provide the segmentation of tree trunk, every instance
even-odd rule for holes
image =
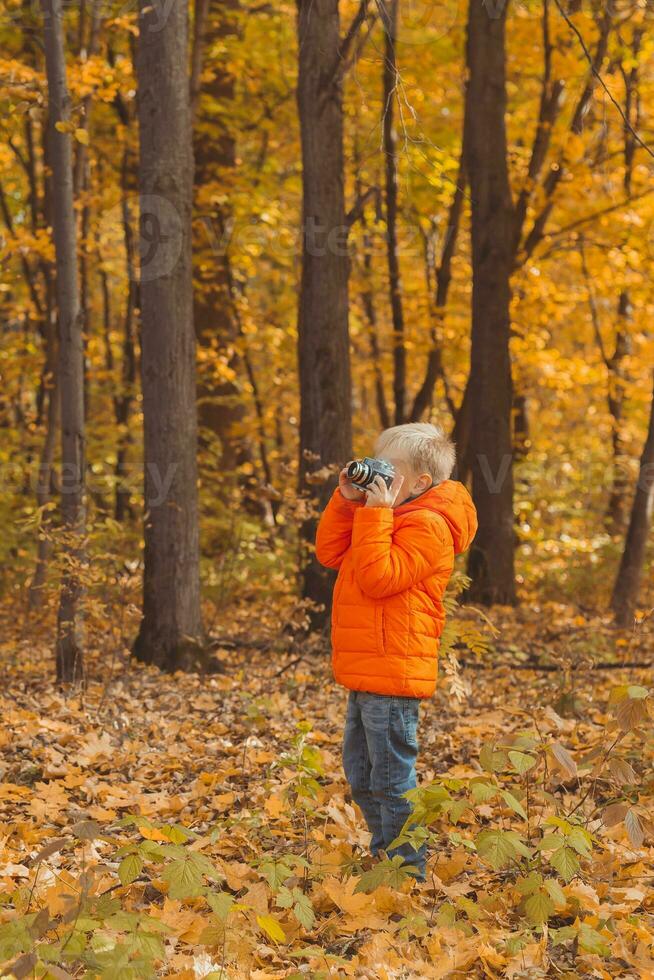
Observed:
[[[129,447],[133,441],[129,424],[133,402],[136,396],[137,364],[136,337],[136,318],[139,295],[138,284],[134,277],[135,261],[132,233],[133,224],[130,209],[128,181],[131,172],[129,148],[125,148],[123,157],[122,176],[122,222],[125,245],[125,256],[128,290],[124,315],[120,387],[113,400],[117,434],[115,477],[115,519],[121,523],[131,514],[127,462]]]
[[[467,484],[472,467],[472,389],[469,375],[459,408],[456,413],[454,426],[451,435],[456,447],[457,459],[453,478]]]
[[[60,395],[57,374],[57,345],[56,332],[52,324],[46,323],[46,350],[44,372],[44,386],[47,390],[47,412],[45,416],[45,435],[40,457],[36,493],[37,506],[44,509],[50,501],[52,489],[54,463],[60,411]],[[37,561],[33,577],[29,587],[28,606],[31,611],[42,608],[43,602],[43,594],[51,551],[51,520],[43,509],[37,544]]]
[[[468,568],[472,581],[467,597],[485,604],[515,603],[513,493],[511,423],[512,387],[509,349],[513,214],[507,162],[505,52],[506,3],[486,9],[482,0],[470,0],[467,40],[468,83],[466,92],[464,141],[471,198],[471,226],[473,271],[471,355],[472,431],[472,487],[480,525],[470,553]]]
[[[44,40],[49,103],[48,129],[52,175],[53,229],[56,264],[56,288],[59,330],[59,382],[62,442],[61,506],[66,562],[62,580],[57,626],[56,659],[57,680],[62,683],[77,683],[83,678],[80,602],[82,588],[80,578],[85,517],[84,509],[85,437],[83,392],[84,384],[83,344],[78,282],[76,222],[73,201],[72,147],[70,133],[56,129],[58,123],[68,124],[70,117],[70,98],[67,87],[61,0],[41,0],[44,19]]]
[[[375,397],[380,426],[383,430],[390,426],[390,418],[386,398],[380,346],[377,314],[372,276],[372,260],[370,236],[366,228],[363,235],[363,265],[364,287],[361,294],[361,300],[367,325],[367,329],[374,375]]]
[[[396,56],[396,48],[399,0],[389,0],[379,8],[383,11],[382,22],[385,35],[385,52],[383,72],[383,115],[382,124],[385,161],[385,186],[388,271],[393,330],[393,383],[395,410],[394,424],[399,425],[405,422],[406,380],[406,356],[401,279],[398,252],[397,229],[397,139],[394,123],[394,113],[398,76]]]
[[[338,0],[298,0],[299,67],[297,97],[300,122],[303,175],[302,242],[302,268],[298,320],[298,360],[300,391],[300,434],[299,491],[306,493],[316,509],[325,505],[334,481],[315,485],[310,480],[311,471],[335,464],[342,466],[351,457],[351,388],[348,322],[348,268],[347,235],[344,201],[342,87]],[[326,623],[333,578],[313,557],[302,561],[303,595],[324,608],[311,616],[314,627]],[[313,514],[302,523],[301,540],[312,545],[315,538],[316,518]]]
[[[90,179],[89,156],[86,143],[76,140],[74,148],[73,179],[73,191],[75,200],[81,205],[78,254],[80,290],[80,308],[81,328],[84,347],[84,410],[85,418],[90,417],[89,391],[88,324],[89,304],[89,229],[91,217],[91,210],[89,201]],[[85,47],[86,37],[86,3],[81,4],[78,25],[78,58],[86,60],[95,54],[101,27],[101,14],[98,0],[90,0],[91,8],[88,47]],[[92,94],[87,94],[81,100],[79,118],[75,125],[85,130],[89,140]]]
[[[631,350],[632,309],[628,291],[622,290],[618,298],[617,311],[617,328],[615,348],[612,357],[607,361],[608,379],[608,393],[607,397],[612,429],[611,436],[613,460],[612,481],[606,517],[608,528],[613,534],[624,528],[627,485],[628,481],[625,449],[623,437],[623,413],[627,382],[626,371],[627,356]]]
[[[218,187],[224,171],[234,168],[236,159],[235,140],[225,125],[222,116],[216,116],[215,105],[233,102],[235,78],[224,66],[210,65],[212,77],[200,88],[200,80],[204,64],[204,52],[236,30],[230,19],[238,5],[232,0],[210,10],[207,0],[196,0],[190,88],[194,120],[195,189],[200,200],[196,204],[196,214],[202,218],[201,231],[194,241],[195,282],[194,299],[194,320],[198,344],[208,350],[210,356],[202,361],[208,370],[206,379],[201,367],[198,382],[198,410],[201,440],[217,437],[220,444],[220,468],[226,476],[221,490],[227,495],[238,467],[254,461],[250,441],[243,431],[247,418],[247,401],[239,379],[244,373],[241,355],[235,350],[239,329],[232,316],[228,282],[225,231],[229,219],[224,205],[202,203],[210,186]],[[226,379],[217,384],[215,378],[215,358],[221,355],[229,356],[228,366],[234,372],[235,380]],[[245,491],[248,479],[241,481]]]
[[[362,242],[362,278],[363,284],[360,297],[367,330],[374,380],[375,400],[380,425],[383,430],[391,425],[385,389],[381,347],[379,339],[379,328],[375,295],[372,248],[373,244],[366,217],[366,209],[364,204],[361,208],[360,221],[363,229]],[[366,200],[359,174],[360,160],[358,141],[355,141],[355,149],[354,153],[356,170],[355,191],[357,201]],[[380,208],[379,195],[376,192],[377,207]]]
[[[609,530],[615,533],[621,531],[625,520],[627,481],[625,450],[623,436],[623,412],[627,380],[626,361],[632,347],[632,306],[628,290],[623,288],[620,293],[617,306],[617,329],[614,353],[607,363],[609,379],[608,405],[612,420],[613,476],[606,518]],[[643,35],[643,28],[634,29],[631,46],[632,60],[628,71],[624,66],[620,65],[625,87],[625,92],[623,136],[624,170],[623,185],[626,199],[631,198],[634,162],[637,144],[633,133],[640,131],[641,121],[638,58]]]
[[[43,300],[39,300],[39,292],[35,285],[29,289],[40,316],[39,330],[44,344],[44,362],[37,400],[37,425],[45,424],[42,449],[40,454],[36,493],[37,507],[43,508],[37,541],[37,560],[28,595],[28,609],[32,611],[42,608],[48,567],[52,550],[52,525],[54,515],[44,510],[55,491],[54,469],[57,440],[59,432],[60,396],[58,385],[58,346],[56,304],[53,286],[53,271],[51,263],[42,259],[39,263],[43,284]],[[26,140],[28,148],[28,172],[30,187],[30,223],[33,231],[53,223],[50,204],[51,193],[44,194],[41,207],[36,182],[36,149],[30,121],[26,125]],[[46,132],[44,143],[50,138]],[[28,269],[25,263],[24,268],[27,276]]]
[[[432,323],[431,335],[432,345],[428,355],[424,380],[415,397],[409,416],[408,421],[419,421],[432,402],[435,385],[438,378],[442,379],[448,406],[455,419],[457,414],[449,396],[442,361],[443,337],[443,326],[446,306],[452,274],[451,272],[452,260],[455,253],[464,201],[467,176],[465,164],[465,146],[462,145],[455,190],[449,211],[447,228],[442,245],[440,260],[436,268],[435,243],[428,243],[428,249],[425,254],[428,276],[428,285]],[[457,454],[466,452],[467,447],[457,445]],[[431,272],[434,268],[433,278]]]
[[[653,392],[648,431],[640,462],[639,474],[623,553],[611,600],[611,605],[618,625],[627,627],[632,624],[637,603],[654,503],[654,394]]]
[[[142,249],[140,279],[145,482],[143,617],[133,651],[140,660],[171,670],[195,666],[203,632],[200,607],[195,352],[192,285],[191,226],[193,162],[188,71],[188,11],[185,3],[173,3],[163,26],[149,0],[140,0],[138,49],[136,58],[140,144],[139,177]]]
[[[513,446],[514,458],[516,462],[523,461],[528,454],[530,443],[530,429],[527,397],[523,392],[515,391],[514,388],[512,409],[513,421]]]

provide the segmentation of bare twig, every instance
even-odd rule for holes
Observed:
[[[554,0],[559,12],[567,24],[577,37],[593,74],[620,115],[623,121],[625,129],[630,133],[636,141],[648,154],[654,158],[654,151],[640,136],[632,126],[623,109],[612,94],[604,81],[600,72],[594,63],[587,46],[581,33],[563,8],[559,0]]]

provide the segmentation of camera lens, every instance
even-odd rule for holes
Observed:
[[[365,481],[367,476],[368,466],[358,461],[354,461],[349,464],[347,471],[348,478],[355,484],[363,484]]]

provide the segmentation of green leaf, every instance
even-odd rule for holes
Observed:
[[[462,910],[471,921],[478,921],[483,914],[477,902],[464,896],[458,896],[456,899],[456,907]]]
[[[533,871],[523,878],[519,878],[516,882],[516,887],[520,894],[524,896],[527,896],[534,893],[542,884],[542,877],[537,871]]]
[[[533,852],[524,842],[523,838],[515,831],[505,831],[505,833],[511,840],[517,854],[527,858],[531,858]]]
[[[646,699],[649,695],[649,690],[643,686],[635,685],[629,685],[627,691],[629,698],[634,699]]]
[[[564,844],[565,839],[561,834],[555,833],[545,834],[537,846],[539,850],[545,851],[550,850],[556,850]]]
[[[497,830],[484,830],[477,835],[475,842],[479,855],[487,861],[495,871],[500,870],[510,865],[517,858],[515,845],[508,832]]]
[[[203,883],[202,874],[197,864],[188,858],[171,862],[163,871],[162,878],[169,883],[169,896],[174,899],[182,899],[198,897],[203,893]]]
[[[554,904],[549,894],[542,888],[524,900],[524,911],[529,922],[534,926],[538,926],[548,921],[549,917],[554,914],[555,908]]]
[[[449,810],[449,816],[452,823],[456,824],[463,814],[470,809],[470,805],[467,800],[463,799],[464,800],[454,801],[453,802]]]
[[[508,756],[515,770],[521,775],[530,770],[537,763],[537,759],[533,755],[513,750],[508,752]]]
[[[4,961],[30,949],[33,944],[33,940],[28,928],[29,924],[25,919],[16,919],[0,925],[0,959]]]
[[[572,831],[566,836],[566,845],[573,847],[576,852],[583,856],[588,856],[591,851],[592,839],[589,833],[581,827],[574,827]]]
[[[138,878],[143,868],[143,862],[138,853],[127,854],[120,863],[118,870],[118,876],[123,886],[127,886]]]
[[[257,922],[262,930],[272,939],[276,942],[284,942],[286,938],[284,931],[278,921],[273,917],[269,915],[257,915]]]
[[[165,947],[161,936],[154,933],[145,932],[139,929],[132,934],[129,943],[131,950],[138,953],[149,960],[160,959],[165,959]]]
[[[228,892],[219,892],[217,893],[208,893],[205,897],[212,910],[221,922],[225,922],[235,903],[234,899]]]
[[[437,923],[440,927],[446,927],[455,925],[456,921],[456,908],[450,903],[444,902],[438,911],[436,919]]]
[[[283,886],[279,890],[276,899],[276,904],[278,907],[287,909],[292,907],[294,899],[293,893],[289,889]]]
[[[558,929],[550,929],[549,932],[553,945],[560,945],[575,939],[577,935],[577,931],[574,926],[565,926]]]
[[[481,750],[479,758],[479,762],[484,770],[490,772],[498,772],[504,769],[507,763],[507,757],[505,753],[495,749],[494,743],[486,743]]]
[[[354,890],[355,893],[369,893],[381,885],[387,885],[392,888],[398,888],[402,882],[412,877],[409,870],[410,862],[405,864],[401,855],[395,855],[392,859],[388,859],[378,862],[373,868],[362,875]]]
[[[475,841],[468,838],[463,837],[462,834],[457,831],[448,831],[448,839],[456,846],[461,846],[471,851],[476,851],[476,846]]]
[[[66,936],[64,954],[65,960],[73,960],[78,959],[87,947],[87,934],[78,930],[74,930]]]
[[[111,915],[115,913],[121,906],[120,900],[108,893],[105,893],[98,897],[94,904],[94,909],[96,917],[101,920],[105,920]]]
[[[183,844],[195,836],[196,836],[193,832],[180,825],[165,824],[158,829],[174,844]]]
[[[545,825],[558,827],[566,834],[571,832],[573,826],[564,818],[553,815],[544,820]]]
[[[558,881],[552,877],[545,880],[545,887],[557,908],[565,908],[567,905],[567,899]]]
[[[266,860],[261,865],[261,872],[268,882],[273,892],[277,891],[283,884],[293,873],[292,869],[285,860]]]
[[[224,875],[219,871],[209,857],[196,851],[188,851],[188,857],[195,865],[200,872],[211,879],[224,879]]]
[[[38,948],[40,962],[48,964],[48,970],[45,975],[49,977],[50,972],[56,977],[51,965],[57,964],[64,959],[63,945],[65,942],[65,938],[61,942],[53,943],[40,943]]]
[[[527,814],[522,805],[508,790],[501,790],[500,794],[510,808],[526,821],[528,819]]]
[[[471,783],[470,788],[472,797],[475,804],[485,803],[497,795],[498,789],[496,785],[480,780]]]
[[[586,923],[582,923],[579,927],[577,935],[580,949],[584,951],[606,957],[610,955],[611,951],[607,943],[606,938]]]
[[[508,936],[505,942],[506,951],[508,955],[513,956],[517,955],[526,944],[527,944],[528,940],[527,936],[524,934],[512,935]]]
[[[305,929],[310,930],[313,926],[315,922],[315,916],[312,903],[309,897],[305,895],[298,889],[293,889],[297,899],[293,907],[293,911],[296,918]]]
[[[138,853],[148,860],[163,861],[170,854],[170,850],[163,844],[146,839],[138,844],[137,849]]]
[[[579,871],[580,867],[579,859],[573,849],[566,846],[562,846],[550,856],[550,863],[566,882],[570,881]]]
[[[120,908],[116,913],[111,916],[103,925],[115,931],[131,931],[137,929],[140,924],[140,916],[138,912],[131,912]]]
[[[512,740],[513,750],[521,753],[529,753],[536,749],[539,743],[537,739],[531,735],[525,734],[520,734]]]

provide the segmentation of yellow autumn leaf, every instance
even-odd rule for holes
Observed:
[[[284,942],[286,938],[285,934],[280,924],[273,916],[267,915],[257,915],[257,922],[261,929],[272,939],[276,942]]]

